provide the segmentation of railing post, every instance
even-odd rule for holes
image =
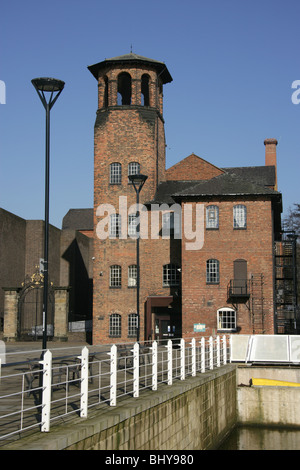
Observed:
[[[107,354],[110,355],[110,406],[116,406],[117,383],[117,346],[112,344],[110,353]]]
[[[206,352],[205,349],[205,339],[206,338],[202,337],[200,342],[201,346],[201,373],[204,373],[205,371]]]
[[[43,377],[42,384],[43,382],[42,397],[42,405],[41,428],[41,432],[49,432],[50,428],[51,399],[52,372],[52,355],[51,351],[47,350],[44,355],[43,361],[39,361],[43,366]]]
[[[192,338],[191,344],[192,358],[192,376],[196,376],[196,342],[195,338]]]
[[[223,343],[223,364],[226,365],[227,363],[227,348],[226,335],[224,335],[222,339]]]
[[[168,385],[172,385],[172,341],[170,340],[168,340],[167,345],[167,365],[168,375],[168,379],[167,381]]]
[[[133,397],[137,398],[138,396],[139,398],[139,343],[136,342],[132,351],[133,353]]]
[[[157,368],[158,356],[157,347],[158,349],[157,341],[154,341],[152,344],[152,386],[152,390],[155,391],[157,390]]]
[[[185,340],[182,338],[181,337],[180,344],[180,380],[185,380]]]
[[[213,340],[212,336],[210,336],[209,341],[209,366],[210,370],[213,370]]]
[[[220,367],[220,338],[218,335],[216,339],[217,345],[217,367]]]
[[[81,360],[81,404],[80,417],[85,418],[87,417],[88,403],[88,368],[89,352],[87,347],[85,346],[82,350],[81,354],[82,355],[77,358]]]

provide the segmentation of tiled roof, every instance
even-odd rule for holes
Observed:
[[[270,188],[275,183],[275,167],[250,167],[222,168],[226,172],[209,180],[189,181],[167,181],[160,183],[154,198],[150,203],[161,203],[173,204],[178,198],[193,197],[217,196],[258,195],[274,195],[281,194]]]

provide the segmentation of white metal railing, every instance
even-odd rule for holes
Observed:
[[[105,346],[82,347],[79,355],[60,356],[57,349],[44,351],[42,359],[16,363],[2,366],[2,376],[0,364],[0,441],[39,426],[41,432],[49,432],[52,421],[76,414],[83,418],[87,418],[89,408],[101,405],[114,407],[123,396],[139,397],[143,389],[156,391],[160,385],[164,383],[170,386],[177,380],[184,380],[189,376],[195,377],[197,373],[203,373],[226,364],[230,356],[228,336],[221,336],[171,340],[164,343],[155,341],[147,343],[116,344]],[[9,372],[5,375],[6,367]],[[24,368],[29,370],[18,371]]]

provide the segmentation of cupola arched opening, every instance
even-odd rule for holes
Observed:
[[[150,78],[148,74],[144,74],[142,75],[141,84],[141,104],[144,106],[149,106],[150,104],[149,85]]]
[[[128,72],[123,72],[118,75],[118,105],[131,105],[132,85],[131,77]]]

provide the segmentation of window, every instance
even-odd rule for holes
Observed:
[[[141,104],[144,106],[148,106],[150,105],[149,101],[149,75],[145,74],[142,76],[141,85]]]
[[[130,162],[128,166],[128,176],[133,175],[141,174],[140,173],[140,164],[137,162]],[[128,182],[131,183],[129,179],[128,178]]]
[[[117,104],[120,105],[130,105],[131,103],[131,77],[128,73],[124,72],[123,72],[119,74],[118,79],[118,99]]]
[[[121,335],[121,315],[117,314],[111,314],[109,318],[109,336],[116,337],[120,337]]]
[[[135,313],[128,315],[128,337],[135,337],[137,336],[138,318],[137,314]]]
[[[136,287],[137,285],[137,266],[135,265],[130,265],[128,268],[128,287]]]
[[[174,238],[179,239],[181,238],[181,216],[179,213],[171,212],[167,212],[162,214],[162,235],[163,237],[167,237],[174,236]]]
[[[121,184],[121,164],[119,163],[112,163],[110,166],[110,184]]]
[[[121,266],[117,265],[113,265],[111,266],[110,267],[110,287],[115,288],[121,287]]]
[[[121,234],[121,216],[118,214],[111,214],[110,216],[109,233],[109,237],[112,238],[119,238]]]
[[[177,266],[173,264],[167,264],[163,266],[163,287],[166,287],[179,286],[180,278],[180,268]]]
[[[218,330],[236,330],[236,311],[232,309],[228,308],[223,308],[218,310],[217,314],[217,318]]]
[[[236,229],[246,228],[247,224],[247,215],[246,206],[242,205],[235,205],[233,209],[233,227]]]
[[[136,237],[137,235],[137,215],[135,214],[129,214],[128,219],[128,235],[132,237]]]
[[[218,206],[213,205],[206,207],[206,228],[209,229],[218,229],[219,227],[219,210]]]
[[[215,259],[209,259],[208,261],[207,259],[206,274],[206,282],[209,284],[218,284],[219,282],[219,261]]]

